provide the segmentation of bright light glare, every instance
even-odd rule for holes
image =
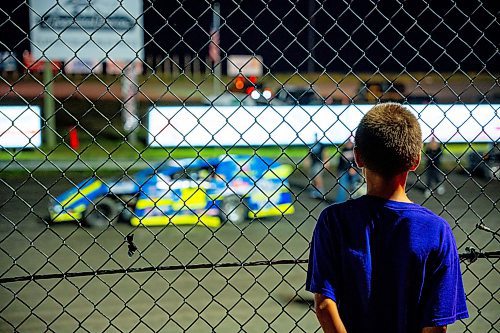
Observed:
[[[256,90],[253,90],[251,93],[251,97],[256,100],[257,99],[260,97],[260,93]]]
[[[264,98],[269,99],[272,97],[272,94],[270,90],[264,90],[262,95],[263,95]]]
[[[210,105],[200,106],[185,105],[180,110],[179,106],[156,106],[148,111],[148,143],[156,147],[203,146],[209,142],[208,146],[233,145],[240,140],[249,145],[277,144],[281,145],[313,143],[314,133],[319,131],[325,133],[324,143],[340,143],[350,138],[361,118],[373,106],[368,104],[354,105],[327,105],[323,106],[313,105],[273,105],[271,110],[268,105],[248,106],[235,105],[215,108]],[[418,117],[423,136],[427,142],[433,133],[440,141],[459,142],[491,142],[493,138],[500,138],[500,119],[498,115],[500,104],[412,104],[407,106]],[[200,126],[192,126],[199,121]],[[456,124],[460,124],[458,133]],[[271,135],[271,140],[266,140]],[[232,126],[226,126],[229,122]]]

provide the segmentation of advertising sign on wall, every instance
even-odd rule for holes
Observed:
[[[342,143],[355,133],[356,127],[363,116],[373,105],[308,105],[304,106],[175,106],[152,107],[149,112],[149,143],[153,146],[173,147],[178,146],[222,146],[300,145],[313,143],[316,132],[324,143]],[[441,104],[437,105],[408,105],[408,107],[419,119],[423,133],[424,140],[428,141],[433,135],[441,142],[490,142],[500,137],[500,119],[499,114],[500,104],[472,104],[462,105]]]
[[[56,2],[52,0],[30,0],[30,34],[31,48],[33,55],[37,59],[43,57],[53,60],[69,61],[75,57],[82,59],[93,59],[100,61],[107,58],[111,59],[129,61],[137,58],[144,59],[143,13],[142,0],[61,0]]]
[[[0,148],[30,148],[39,147],[42,141],[41,134],[41,112],[39,107],[30,105],[31,106],[0,106]]]

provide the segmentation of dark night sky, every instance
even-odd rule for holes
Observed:
[[[413,71],[482,71],[499,72],[500,68],[499,46],[500,42],[499,1],[460,0],[456,1],[443,0],[435,1],[407,0],[401,4],[395,1],[375,1],[377,7],[367,0],[332,0],[314,2],[313,32],[315,71],[364,71],[373,72],[377,70],[399,72],[404,70]],[[273,71],[306,71],[308,51],[308,21],[309,1],[270,0],[266,1],[256,0],[235,1],[221,0],[222,23],[221,32],[221,47],[228,54],[258,54],[263,56],[265,65]],[[144,0],[144,11],[146,56],[181,55],[185,53],[197,54],[204,59],[207,54],[208,33],[212,16],[209,3],[201,0],[172,1],[154,1]],[[0,48],[13,50],[18,54],[30,46],[27,39],[28,23],[28,10],[23,0],[2,1],[0,15]]]

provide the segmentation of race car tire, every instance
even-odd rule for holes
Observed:
[[[119,214],[119,221],[124,222],[126,222],[130,223],[130,220],[135,216],[132,208],[127,206],[128,205],[125,205],[121,207],[121,211]]]
[[[130,223],[131,219],[135,216],[134,213],[134,208],[137,201],[137,198],[136,198],[132,196],[121,196],[120,199],[116,199],[117,206],[119,210],[118,219],[119,222],[125,222]]]
[[[240,197],[236,195],[231,195],[225,198],[224,198],[221,204],[220,211],[220,215],[221,221],[226,222],[228,221],[236,224],[242,223],[247,219],[248,215],[248,208]]]
[[[120,214],[119,204],[116,201],[109,197],[104,197],[96,200],[94,204],[89,205],[85,211],[84,216],[85,222],[88,226],[93,227],[106,227],[115,222],[118,218]]]

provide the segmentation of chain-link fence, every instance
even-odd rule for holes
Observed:
[[[498,5],[493,1],[268,1],[14,0],[0,4],[0,253],[0,332],[97,332],[204,332],[311,332],[319,330],[312,308],[312,298],[304,289],[309,243],[318,213],[329,204],[365,194],[366,190],[361,173],[352,163],[352,136],[361,117],[373,104],[388,100],[405,103],[421,122],[425,141],[422,166],[408,178],[409,197],[444,217],[452,226],[460,253],[470,318],[451,326],[451,332],[499,332],[498,268],[499,192],[500,74]]]

